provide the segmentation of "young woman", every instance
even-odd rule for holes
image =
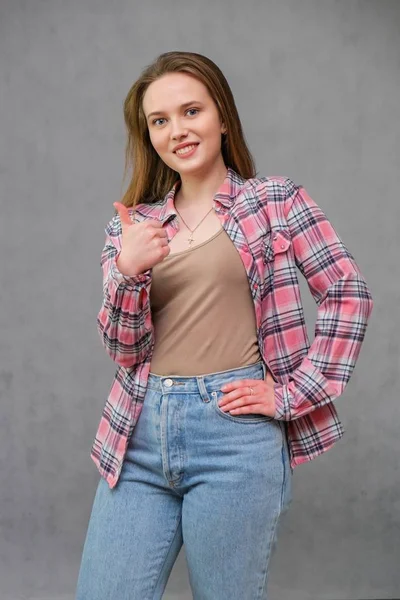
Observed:
[[[168,52],[146,68],[130,90],[123,106],[128,133],[127,164],[133,166],[132,180],[121,203],[115,203],[117,213],[106,228],[106,241],[102,256],[104,298],[98,317],[98,327],[105,349],[118,366],[91,453],[101,475],[92,509],[78,581],[77,600],[160,600],[183,542],[194,600],[266,600],[268,568],[281,517],[291,502],[292,468],[328,450],[344,433],[332,401],[341,395],[353,371],[362,344],[372,306],[372,297],[357,264],[319,207],[302,187],[286,177],[256,177],[253,161],[245,141],[232,93],[223,74],[211,60],[193,52]],[[297,277],[300,269],[318,306],[314,342],[309,345]]]

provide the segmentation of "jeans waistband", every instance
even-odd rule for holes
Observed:
[[[219,390],[225,383],[236,381],[242,379],[265,379],[266,375],[266,367],[263,361],[246,366],[223,371],[194,376],[162,376],[149,372],[148,383],[148,387],[161,393],[193,393],[202,392],[205,387],[208,392]]]

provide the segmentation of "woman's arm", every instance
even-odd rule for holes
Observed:
[[[131,367],[144,360],[150,348],[152,335],[152,330],[149,297],[149,288],[151,280],[150,271],[133,277],[124,275],[119,272],[116,264],[121,250],[121,226],[120,219],[117,214],[109,223],[105,229],[106,239],[101,258],[101,264],[103,275],[103,302],[97,317],[97,326],[104,347],[114,362],[126,368]]]
[[[288,384],[275,386],[276,419],[291,420],[296,419],[330,402],[341,395],[354,369],[366,331],[367,323],[373,307],[372,296],[362,275],[353,257],[338,236],[323,212],[311,198],[304,188],[287,179],[285,183],[286,190],[285,211],[288,225],[290,230],[296,263],[306,280],[311,293],[318,306],[315,328],[315,336],[308,353],[300,365],[291,375]]]

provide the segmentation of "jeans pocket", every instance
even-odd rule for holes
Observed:
[[[213,406],[218,415],[222,417],[231,421],[239,423],[246,424],[265,422],[273,420],[273,417],[261,414],[255,413],[239,414],[233,415],[228,412],[224,412],[219,406],[218,403],[221,399],[223,397],[224,393],[220,391],[211,391],[212,402]]]

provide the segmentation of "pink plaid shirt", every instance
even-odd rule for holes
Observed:
[[[259,348],[262,356],[275,381],[276,418],[285,422],[292,468],[314,458],[328,449],[342,436],[344,431],[333,402],[341,395],[353,371],[360,352],[373,302],[370,291],[355,261],[324,214],[302,186],[285,177],[269,177],[245,179],[228,167],[227,177],[214,197],[213,205],[222,225],[237,250],[246,270],[255,310]],[[106,240],[101,259],[104,298],[96,321],[104,348],[118,366],[91,451],[91,457],[111,488],[117,484],[129,440],[140,414],[144,399],[154,345],[154,334],[149,296],[152,277],[151,269],[135,277],[124,276],[117,270],[116,261],[121,249],[121,223],[118,214],[106,226]],[[137,205],[134,220],[157,219],[162,223],[170,241],[179,230],[174,207],[175,184],[165,198],[155,203]],[[314,341],[309,344],[298,282],[298,269],[305,278],[317,307]]]

